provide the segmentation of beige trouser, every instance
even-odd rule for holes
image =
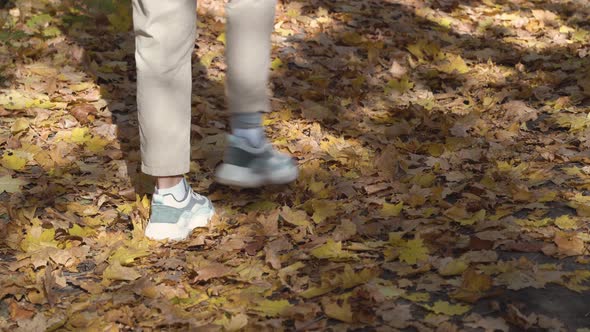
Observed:
[[[155,176],[169,176],[183,174],[189,172],[190,150],[190,134],[192,82],[191,57],[194,47],[196,32],[196,0],[133,0],[133,17],[136,40],[137,94],[142,163],[142,172]],[[267,92],[267,86],[270,57],[270,38],[272,31],[275,12],[276,0],[233,0],[226,7],[227,22],[226,31],[226,52],[227,70],[226,91],[230,111],[235,113],[268,112],[270,107]]]

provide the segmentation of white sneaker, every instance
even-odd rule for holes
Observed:
[[[289,155],[276,151],[271,144],[266,143],[259,147],[254,147],[249,144],[246,139],[238,137],[234,135],[228,135],[228,147],[225,153],[223,162],[218,168],[215,175],[216,181],[222,184],[248,188],[258,187],[269,184],[286,184],[295,181],[298,175],[298,168],[296,163]]]
[[[162,240],[167,239],[177,241],[186,239],[192,232],[196,228],[207,227],[210,220],[214,214],[214,209],[209,199],[196,193],[185,183],[187,189],[187,193],[185,197],[179,201],[171,194],[160,195],[155,193],[152,198],[151,211],[150,219],[145,230],[145,236],[153,240]]]

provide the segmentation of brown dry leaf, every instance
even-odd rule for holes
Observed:
[[[389,70],[393,78],[399,79],[406,75],[407,73],[407,69],[402,66],[398,61],[394,60]]]
[[[357,233],[357,227],[358,226],[349,220],[346,219],[342,220],[341,224],[335,228],[333,233],[333,237],[335,241],[345,241],[350,239],[354,237]]]
[[[53,268],[53,264],[50,263],[46,266],[43,280],[43,284],[46,298],[51,306],[55,305],[58,301],[56,290],[66,287],[66,283],[65,279],[61,273],[61,270]]]
[[[88,104],[81,104],[73,106],[70,110],[70,113],[83,125],[87,124],[92,121],[93,121],[98,112],[95,106]]]
[[[324,313],[329,317],[337,320],[349,323],[353,323],[353,314],[351,310],[351,305],[347,299],[343,300],[336,300],[338,299],[324,297],[321,301]]]
[[[196,270],[197,276],[193,280],[193,282],[207,281],[211,279],[223,277],[232,273],[234,271],[229,267],[223,264],[219,263],[212,263],[204,267]]]
[[[26,320],[18,320],[18,328],[15,329],[16,332],[43,331],[47,330],[48,325],[48,320],[43,313],[38,313],[34,318]]]
[[[274,212],[267,216],[259,216],[258,218],[258,222],[262,225],[264,233],[264,235],[269,236],[275,236],[279,234],[278,227],[278,223],[279,213],[278,211],[274,211]]]
[[[476,313],[469,314],[469,316],[465,318],[466,326],[474,328],[480,328],[487,332],[494,332],[498,331],[509,332],[509,326],[504,319],[499,317],[497,318],[488,317],[490,318],[485,318],[480,315]]]
[[[141,273],[134,268],[121,266],[118,261],[114,261],[105,269],[102,275],[104,279],[111,280],[115,280],[132,281],[137,279],[141,277]]]
[[[17,302],[15,301],[11,301],[8,307],[10,316],[12,320],[18,321],[27,320],[31,318],[35,315],[35,311],[34,308],[26,308],[21,305]]]
[[[387,307],[383,309],[379,309],[378,313],[381,318],[386,322],[388,326],[395,328],[401,329],[405,328],[410,325],[410,321],[411,321],[413,317],[411,313],[411,305],[407,304],[402,305],[395,305],[391,307]]]
[[[565,233],[565,232],[556,231],[554,241],[558,248],[559,253],[563,255],[570,256],[582,255],[585,252],[584,241],[579,238],[574,234]]]
[[[492,278],[490,276],[480,273],[479,273],[472,269],[469,269],[463,273],[461,287],[451,294],[452,298],[470,303],[475,303],[481,298],[487,295],[487,292],[492,288],[493,282]]]
[[[534,120],[538,117],[538,111],[528,106],[525,102],[518,100],[512,100],[502,105],[502,106],[506,114],[506,121],[511,122],[517,122],[517,123],[529,121]]]
[[[320,104],[310,100],[304,100],[301,104],[302,114],[308,119],[322,121],[330,119],[334,119],[336,116],[333,111],[326,107]]]
[[[279,256],[280,252],[292,249],[293,248],[292,244],[284,237],[275,240],[266,245],[264,249],[266,257],[265,260],[268,263],[276,270],[281,269],[281,262]]]
[[[297,210],[293,210],[285,205],[281,210],[280,215],[286,222],[295,226],[306,227],[310,226],[309,218],[305,211]]]
[[[526,330],[536,325],[537,323],[537,316],[533,313],[528,316],[524,314],[515,306],[511,304],[508,304],[507,309],[506,318],[508,322],[518,327],[518,328]]]

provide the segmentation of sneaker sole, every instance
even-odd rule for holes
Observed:
[[[177,224],[168,224],[162,223],[152,224],[148,222],[148,224],[145,230],[145,236],[151,240],[160,241],[164,240],[175,241],[180,241],[184,240],[192,233],[194,229],[207,227],[215,213],[212,209],[208,215],[201,215],[194,218],[183,228],[177,227]]]
[[[289,168],[285,168],[268,174],[262,174],[254,172],[249,168],[224,163],[218,167],[215,177],[217,182],[225,185],[246,188],[254,188],[271,184],[286,184],[295,181],[298,176],[298,168],[295,166]]]

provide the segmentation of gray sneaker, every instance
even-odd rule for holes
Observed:
[[[216,181],[222,184],[247,188],[251,188],[258,187],[269,184],[285,184],[296,180],[298,173],[297,163],[288,155],[277,151],[268,142],[260,147],[253,147],[245,139],[232,135],[228,135],[228,147],[224,157],[224,161],[218,168],[216,172]]]
[[[187,188],[187,195],[179,201],[172,194],[162,195],[154,194],[152,200],[150,218],[145,230],[145,236],[153,240],[162,240],[166,239],[178,241],[186,239],[192,232],[196,228],[203,227],[207,227],[210,220],[214,214],[214,209],[209,199],[194,192],[187,183],[183,180]]]

